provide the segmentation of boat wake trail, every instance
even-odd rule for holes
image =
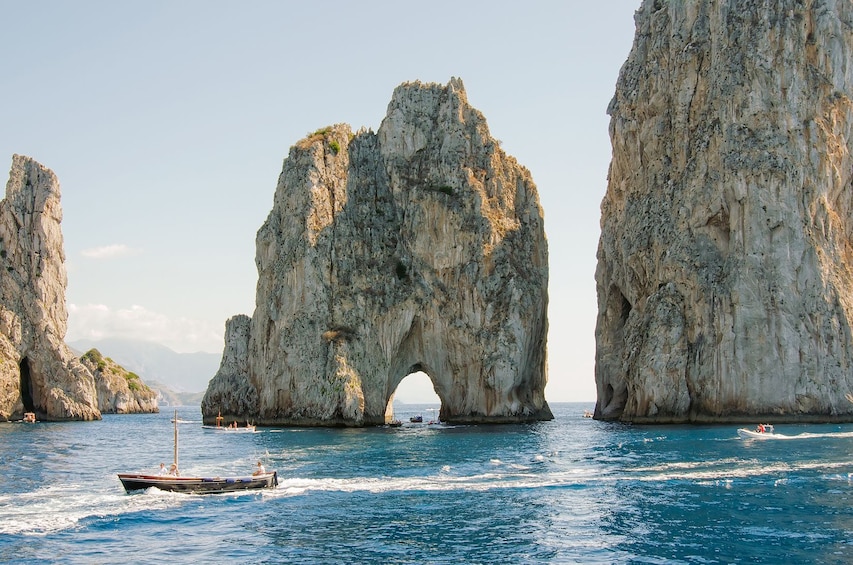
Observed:
[[[853,432],[839,432],[813,433],[806,432],[796,435],[788,435],[776,433],[761,433],[759,438],[757,434],[750,438],[744,438],[747,439],[776,440],[796,440],[807,439],[830,438],[853,438]]]

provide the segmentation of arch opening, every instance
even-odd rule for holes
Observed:
[[[410,423],[421,418],[424,423],[439,421],[439,415],[443,404],[435,389],[435,385],[431,377],[423,369],[420,365],[416,365],[411,368],[409,373],[400,380],[390,397],[386,410],[386,421],[390,422],[395,420]]]
[[[24,357],[19,364],[20,382],[20,393],[24,410],[24,412],[35,412],[33,393],[33,386],[28,358]]]

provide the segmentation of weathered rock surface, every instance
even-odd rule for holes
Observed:
[[[461,81],[454,78],[447,86],[410,83],[397,87],[378,132],[353,132],[344,124],[318,131],[291,148],[276,189],[273,210],[257,235],[258,286],[254,316],[230,321],[221,370],[211,382],[201,407],[205,421],[211,422],[219,412],[262,424],[323,425],[365,425],[386,422],[392,396],[403,377],[420,369],[429,375],[442,402],[441,419],[453,422],[515,422],[552,418],[543,394],[546,381],[547,248],[537,191],[528,171],[504,153],[490,135],[484,117],[469,105]]]
[[[251,324],[251,318],[245,315],[236,315],[226,322],[225,345],[219,370],[210,382],[202,403],[204,414],[211,413],[215,416],[222,416],[224,426],[236,421],[243,423],[247,415],[253,414],[257,411],[258,401],[258,394],[249,376],[249,352]]]
[[[94,377],[96,387],[99,411],[104,414],[155,413],[159,412],[157,397],[157,393],[147,386],[135,373],[128,371],[111,359],[102,355],[97,349],[91,349],[79,359]]]
[[[0,204],[0,420],[19,419],[26,411],[35,412],[39,420],[91,420],[100,418],[93,377],[64,343],[67,319],[65,300],[66,276],[61,228],[60,186],[53,172],[27,157],[14,155],[5,198]]]
[[[853,201],[851,145],[853,120],[853,4],[828,0],[781,0],[770,2],[645,0],[636,15],[636,38],[609,108],[613,153],[607,193],[602,203],[601,235],[596,276],[599,306],[596,334],[597,418],[642,422],[770,420],[852,420],[852,405],[844,397],[853,390],[853,245]]]

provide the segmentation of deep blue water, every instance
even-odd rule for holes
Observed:
[[[198,407],[179,408],[179,417],[194,422],[180,425],[181,465],[184,474],[247,474],[258,459],[280,473],[278,489],[252,493],[199,496],[152,492],[126,496],[115,473],[153,470],[172,458],[172,412],[167,407],[158,415],[105,416],[103,421],[83,423],[0,424],[0,454],[4,458],[0,480],[0,563],[662,563],[853,563],[853,425],[778,425],[776,433],[791,436],[808,433],[807,438],[761,441],[739,440],[735,426],[640,427],[602,423],[581,417],[588,404],[554,404],[555,421],[529,425],[485,426],[406,425],[401,428],[337,429],[265,429],[254,434],[222,434],[201,429]],[[431,417],[426,407],[398,406],[397,415],[405,420],[416,412]]]

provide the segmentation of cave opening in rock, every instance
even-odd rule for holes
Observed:
[[[410,404],[432,404],[441,405],[441,400],[435,392],[433,382],[427,373],[419,370],[409,374],[403,378],[394,393],[394,398],[395,402]]]
[[[33,393],[33,386],[28,358],[24,357],[19,364],[20,380],[20,393],[25,412],[35,412]]]
[[[442,402],[436,391],[432,378],[423,369],[420,365],[416,365],[411,368],[409,373],[400,380],[392,395],[393,404],[389,403],[389,407],[394,415],[394,418],[408,422],[413,418],[422,417],[424,422],[438,421]]]

